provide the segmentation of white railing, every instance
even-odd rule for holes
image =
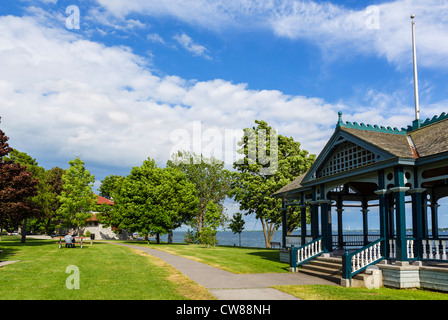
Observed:
[[[422,259],[437,260],[447,260],[447,246],[448,240],[430,239],[426,239],[428,240],[422,240]]]
[[[365,249],[354,254],[351,258],[351,272],[354,273],[359,270],[375,262],[383,257],[381,253],[381,241],[377,241],[379,242],[373,244]]]
[[[406,244],[407,259],[412,259],[415,257],[414,252],[414,240],[412,239],[407,239]],[[389,257],[392,258],[396,258],[397,251],[396,248],[396,240],[394,239],[389,239]]]
[[[318,240],[312,242],[297,249],[297,254],[296,252],[297,260],[297,264],[300,264],[305,261],[323,252],[322,245],[322,239],[316,239]]]

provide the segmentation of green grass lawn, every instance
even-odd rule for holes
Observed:
[[[252,248],[225,246],[219,246],[207,248],[205,245],[187,244],[182,244],[178,243],[174,244],[149,244],[143,241],[121,241],[124,243],[136,245],[137,244],[164,251],[192,259],[230,272],[239,274],[256,273],[286,273],[289,269],[289,265],[279,261],[279,254],[278,250],[256,248]]]
[[[244,248],[221,246],[207,248],[206,246],[198,245],[176,244],[148,244],[143,241],[138,242],[134,241],[127,243],[138,244],[161,250],[193,259],[235,273],[281,273],[288,272],[289,265],[284,263],[279,262],[279,255],[278,250],[254,248]],[[274,288],[292,295],[304,300],[448,300],[448,293],[433,292],[426,290],[402,290],[386,288],[376,289],[352,288],[345,288],[341,286],[317,285],[309,285],[303,286],[292,285],[288,286],[275,286]]]
[[[338,286],[316,285],[308,285],[304,286],[292,285],[290,286],[275,286],[274,288],[297,297],[304,300],[448,300],[448,294],[444,293],[413,289],[400,289],[402,290],[385,288],[376,289],[356,288],[346,288]]]
[[[81,251],[80,247],[59,249],[55,240],[38,240],[28,239],[25,245],[21,244],[19,237],[4,237],[0,244],[0,261],[20,260],[21,261],[0,268],[0,300],[164,300],[192,300],[215,299],[209,292],[161,260],[141,251],[96,241],[92,246],[86,245]],[[123,243],[138,244],[180,255],[236,273],[264,273],[287,272],[288,264],[278,262],[278,250],[230,247],[220,246],[213,248],[197,245],[171,244],[149,244],[135,241]],[[448,300],[448,294],[422,290],[372,289],[346,288],[335,286],[315,285],[295,286],[276,286],[275,288],[305,300]],[[73,275],[66,272],[67,267],[72,265],[77,266],[80,272],[80,289],[67,289],[65,280]]]
[[[0,300],[72,300],[83,299],[88,300],[115,299],[126,300],[155,299],[159,300],[214,299],[206,289],[198,285],[159,259],[128,248],[102,243],[94,243],[93,246],[87,245],[82,248],[66,248],[58,249],[56,241],[27,239],[27,244],[21,245],[19,237],[3,237],[0,248],[4,252],[0,254],[0,261],[15,260],[21,261],[0,268]],[[78,266],[80,274],[79,279],[80,289],[67,289],[65,280],[73,274],[65,272],[69,265]]]

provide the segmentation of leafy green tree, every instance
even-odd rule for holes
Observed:
[[[241,234],[244,229],[245,222],[240,212],[233,214],[233,217],[230,222],[229,226],[232,231],[234,234],[237,233],[239,234],[239,245],[241,248]]]
[[[206,207],[206,211],[204,217],[204,226],[199,234],[199,238],[201,243],[215,246],[217,242],[216,238],[217,230],[220,225],[224,226],[227,219],[225,215],[219,206],[212,201],[209,201]]]
[[[232,195],[240,205],[240,210],[246,211],[246,214],[255,214],[262,224],[266,247],[269,248],[274,232],[281,225],[281,200],[272,197],[273,193],[292,181],[297,177],[307,171],[315,160],[315,155],[310,155],[308,151],[300,149],[300,143],[291,138],[276,134],[270,126],[264,121],[255,120],[256,127],[244,129],[245,134],[238,144],[240,147],[239,152],[244,155],[243,159],[234,163],[234,168],[238,171],[233,173],[232,189]],[[267,157],[271,161],[266,161]]]
[[[40,205],[41,214],[35,219],[30,222],[31,226],[37,231],[43,232],[48,235],[55,231],[61,219],[57,213],[61,204],[58,197],[61,195],[63,188],[63,182],[62,177],[65,171],[65,170],[59,167],[55,167],[45,171],[43,176],[41,188],[39,190],[38,194],[35,198],[36,202]]]
[[[99,188],[99,195],[108,199],[113,199],[113,194],[118,188],[122,182],[124,178],[124,177],[116,175],[109,175],[111,176],[106,176],[101,182],[101,184]]]
[[[22,231],[27,229],[23,224],[24,220],[26,225],[27,219],[31,217],[36,216],[39,212],[31,199],[37,194],[37,187],[38,181],[28,169],[26,166],[8,159],[8,156],[13,150],[8,143],[9,138],[0,129],[0,232],[2,228],[10,229],[15,228],[22,224]],[[22,233],[22,244],[26,239],[26,231]]]
[[[108,220],[106,224],[116,227],[119,230],[127,230],[131,232],[137,232],[145,235],[146,240],[149,233],[165,234],[179,227],[184,223],[189,221],[196,212],[198,201],[196,194],[195,187],[180,170],[173,168],[158,168],[153,159],[148,159],[143,162],[142,167],[134,167],[126,178],[122,182],[114,194],[114,207],[108,215]]]
[[[229,171],[224,168],[224,162],[213,158],[206,158],[187,151],[178,151],[178,154],[173,154],[167,163],[167,167],[176,168],[183,172],[191,182],[195,185],[199,201],[194,219],[188,223],[200,233],[205,224],[205,215],[208,203],[211,201],[217,205],[222,214],[224,208],[223,203],[230,191],[231,176]]]
[[[79,234],[79,228],[85,226],[87,219],[93,216],[91,212],[97,200],[95,194],[91,191],[96,178],[85,168],[85,163],[77,157],[76,159],[69,161],[69,167],[62,176],[63,184],[63,189],[60,196],[58,198],[61,204],[57,212],[63,221],[63,227],[74,227]]]
[[[43,178],[45,174],[45,170],[43,167],[39,166],[37,160],[33,158],[24,152],[20,152],[14,148],[5,159],[5,161],[10,161],[21,165],[26,167],[26,168],[38,182],[36,186],[37,189],[37,193],[34,197],[30,198],[36,209],[42,211],[41,204],[39,201],[39,195],[43,193],[45,189],[45,185],[43,181]],[[21,242],[24,243],[26,242],[26,236],[27,232],[31,229],[30,222],[33,223],[35,219],[33,216],[25,217],[21,225]],[[37,217],[41,217],[41,214],[38,214]]]
[[[54,231],[59,221],[59,219],[56,213],[60,205],[58,197],[61,193],[63,184],[62,177],[64,170],[58,167],[53,168],[49,170],[45,170],[43,167],[39,166],[37,160],[25,153],[14,150],[4,159],[26,166],[28,171],[32,173],[34,178],[38,179],[37,190],[37,194],[32,199],[33,202],[40,211],[40,213],[37,217],[24,220],[22,227],[23,233],[24,235],[26,231],[43,232],[49,234]]]

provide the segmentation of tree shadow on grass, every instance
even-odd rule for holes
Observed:
[[[256,256],[264,260],[267,260],[281,264],[283,264],[278,267],[283,270],[289,270],[289,263],[285,263],[280,261],[279,251],[270,249],[266,249],[264,252],[264,250],[249,252],[246,254]]]
[[[47,246],[58,250],[59,246],[58,239],[43,239],[27,238],[25,243],[21,243],[21,237],[19,236],[7,237],[3,236],[0,242],[0,250],[4,250],[0,254],[0,261],[8,261],[15,258],[21,247],[40,247]],[[90,241],[83,243],[82,249],[81,249],[80,242],[76,242],[75,248],[66,248],[64,243],[62,241],[61,250],[88,250],[91,246]]]

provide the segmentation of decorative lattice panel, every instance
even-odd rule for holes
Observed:
[[[352,169],[369,164],[375,162],[376,157],[375,154],[351,142],[348,141],[343,143],[337,148],[335,152],[317,176],[322,177],[334,174]]]

